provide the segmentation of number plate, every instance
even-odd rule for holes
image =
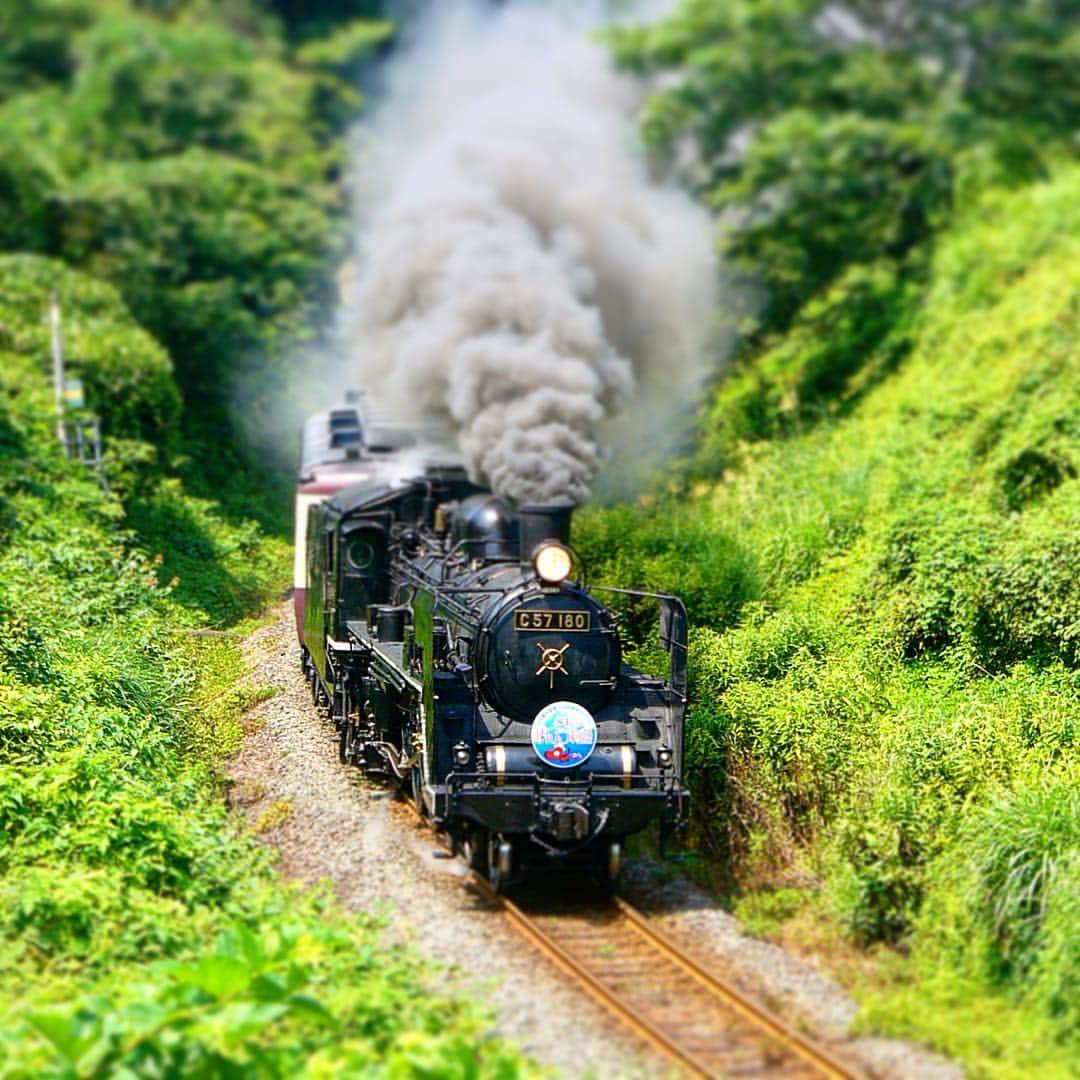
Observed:
[[[518,608],[513,613],[513,626],[515,631],[556,631],[565,633],[588,632],[591,628],[591,612],[579,610],[559,610]]]

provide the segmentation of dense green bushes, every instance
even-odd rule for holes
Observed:
[[[631,71],[663,76],[664,88],[647,101],[640,124],[644,142],[662,165],[675,168],[717,210],[733,319],[748,310],[735,363],[714,397],[696,463],[705,478],[729,467],[739,456],[739,440],[774,437],[840,411],[902,360],[910,344],[909,318],[922,299],[927,254],[937,232],[990,186],[1020,186],[1047,176],[1055,161],[1075,153],[1074,125],[1064,118],[1080,106],[1080,48],[1068,2],[1024,1],[1005,5],[978,1],[945,9],[933,0],[894,6],[857,0],[836,8],[816,0],[683,0],[669,17],[650,27],[621,27],[607,35],[618,60]]]
[[[438,995],[435,974],[406,950],[383,951],[377,922],[339,910],[328,895],[289,888],[224,807],[217,770],[241,736],[240,710],[253,701],[235,639],[191,636],[196,626],[231,623],[276,599],[287,579],[288,549],[237,514],[237,450],[221,420],[231,381],[261,349],[268,387],[284,365],[284,343],[307,332],[316,309],[331,293],[328,264],[338,208],[332,136],[358,97],[342,79],[387,29],[367,27],[290,66],[274,20],[247,0],[211,5],[181,0],[151,6],[65,0],[0,10],[0,297],[0,1076],[7,1078],[139,1076],[513,1076],[529,1071],[515,1052],[488,1038],[486,1021],[469,1006]],[[62,301],[68,371],[83,378],[90,408],[102,418],[111,495],[58,447],[49,374],[48,302],[54,290]],[[194,498],[177,477],[186,454],[196,454],[195,471],[229,506]],[[186,390],[184,418],[173,365]]]
[[[248,1075],[516,1075],[523,1070],[515,1054],[485,1038],[483,1021],[467,1006],[438,996],[421,962],[405,953],[380,951],[377,924],[339,911],[328,898],[284,887],[261,852],[228,816],[214,778],[216,764],[240,734],[236,715],[252,695],[243,690],[240,651],[230,639],[191,638],[183,631],[209,618],[232,618],[269,600],[285,578],[285,546],[269,544],[251,527],[232,526],[172,483],[148,485],[131,517],[55,447],[49,391],[36,328],[28,317],[7,339],[36,356],[0,352],[0,500],[4,526],[0,541],[0,1076],[221,1075],[239,1070]],[[73,314],[136,335],[109,288],[66,274]],[[55,266],[8,259],[9,280],[30,281]]]
[[[83,379],[88,407],[101,417],[104,434],[121,439],[146,441],[167,452],[179,419],[180,404],[169,357],[154,338],[134,322],[115,289],[84,274],[77,273],[56,262],[28,255],[0,256],[0,347],[32,359],[42,373],[48,370],[50,329],[48,319],[50,295],[55,292],[62,307],[66,366],[69,374]]]
[[[759,913],[764,890],[779,890],[781,918],[804,906],[864,944],[898,943],[908,955],[884,990],[864,996],[876,1027],[937,1041],[984,1075],[1065,1075],[1080,1048],[1071,995],[1080,971],[1066,925],[1073,912],[1080,833],[1074,812],[1080,618],[1080,428],[1078,171],[1058,165],[1072,155],[1078,42],[1064,4],[885,5],[851,2],[844,17],[813,1],[716,4],[687,0],[657,26],[610,34],[617,57],[634,71],[671,73],[642,115],[643,138],[658,157],[693,163],[685,174],[720,211],[722,250],[759,303],[757,319],[702,415],[697,453],[654,506],[587,516],[578,531],[598,578],[683,591],[691,605],[693,705],[687,748],[698,798],[697,835],[719,858],[725,885]]]
[[[361,20],[337,24],[332,38],[304,37],[292,55],[268,6],[240,0],[210,6],[194,0],[154,5],[72,2],[26,6],[0,48],[0,195],[9,212],[0,223],[0,251],[30,251],[56,258],[114,284],[137,319],[168,349],[187,405],[184,429],[195,442],[211,437],[238,465],[244,454],[232,408],[242,382],[246,410],[263,408],[289,375],[288,351],[326,321],[336,294],[333,272],[344,246],[343,150],[339,137],[362,103],[356,87],[361,64],[390,31],[388,24]]]
[[[737,454],[721,478],[691,480],[646,508],[590,512],[578,531],[596,580],[669,587],[685,593],[691,606],[693,706],[688,737],[701,840],[720,856],[734,888],[796,887],[861,943],[898,942],[910,950],[923,1000],[899,990],[872,1014],[879,1026],[935,1038],[985,1071],[1060,1070],[1079,1049],[1070,990],[1080,975],[1069,932],[1080,840],[1075,814],[1080,614],[1080,415],[1080,304],[1080,169],[1018,191],[990,193],[941,239],[929,263],[924,299],[906,314],[907,354],[854,395],[834,388],[829,423],[789,423],[777,438],[728,444]],[[968,1005],[999,994],[1040,1033],[1041,1046],[1013,1040],[1015,1025],[981,1026],[975,1042],[935,1018],[950,1015],[969,1033]],[[842,328],[805,318],[759,362],[767,366],[789,347],[808,355],[846,339]],[[705,423],[730,424],[734,391],[721,387]],[[763,379],[756,392],[766,408],[773,384]],[[965,993],[949,997],[947,970]],[[744,380],[736,392],[751,400],[751,384]]]
[[[320,298],[325,303],[334,295],[327,248],[331,226],[326,205],[299,180],[232,159],[193,150],[179,156],[103,167],[64,191],[58,238],[65,255],[103,279],[119,282],[134,314],[168,346],[177,363],[181,385],[190,401],[226,400],[235,377],[253,363],[252,346],[279,350],[303,330]]]

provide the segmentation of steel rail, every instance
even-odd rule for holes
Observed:
[[[608,988],[583,965],[556,943],[519,907],[505,896],[495,891],[475,870],[470,881],[481,893],[507,915],[519,931],[560,967],[586,988],[592,996],[621,1022],[628,1026],[642,1039],[692,1075],[707,1078],[714,1077],[714,1072],[670,1038],[662,1030],[639,1016],[613,991]]]
[[[865,1075],[804,1034],[730,983],[705,969],[648,919],[622,898],[613,897],[614,906],[627,920],[632,928],[660,953],[691,976],[716,1000],[748,1021],[763,1035],[782,1044],[794,1055],[831,1080],[864,1080]],[[638,1013],[631,1002],[625,1000],[559,944],[520,906],[503,894],[496,892],[483,877],[474,871],[469,879],[481,894],[507,915],[518,930],[561,968],[586,988],[596,1000],[646,1042],[692,1076],[715,1077],[717,1072],[666,1032]]]
[[[613,905],[636,932],[661,954],[699,983],[722,1008],[736,1013],[755,1028],[761,1036],[777,1042],[828,1080],[866,1080],[866,1074],[835,1056],[831,1051],[799,1031],[776,1014],[725,980],[704,968],[649,920],[621,897],[612,896]],[[650,1020],[638,1014],[634,1006],[552,938],[526,911],[504,894],[495,890],[480,872],[472,869],[464,880],[494,906],[506,915],[521,934],[578,983],[616,1019],[629,1028],[644,1042],[676,1064],[684,1074],[711,1079],[722,1075]],[[431,826],[412,799],[405,797],[401,803],[422,825]]]
[[[612,896],[613,907],[645,941],[705,989],[713,1003],[747,1021],[761,1037],[776,1042],[828,1080],[867,1080],[867,1074],[833,1054],[831,1050],[804,1034],[730,982],[704,968],[649,919],[621,897]],[[577,982],[617,1020],[691,1076],[709,1078],[724,1076],[646,1017],[639,1015],[632,1004],[559,944],[525,910],[504,894],[495,890],[481,873],[472,869],[464,880],[505,915],[520,933]],[[412,799],[405,797],[401,803],[423,826],[431,825]]]
[[[705,988],[747,1019],[785,1045],[796,1055],[818,1069],[831,1080],[862,1080],[863,1074],[840,1060],[824,1047],[799,1031],[765,1006],[741,991],[733,984],[702,967],[669,937],[621,897],[615,896],[613,900],[618,909],[636,930],[664,955],[681,967]]]

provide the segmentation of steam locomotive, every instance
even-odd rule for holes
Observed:
[[[570,506],[516,506],[469,481],[459,463],[418,458],[409,433],[372,423],[355,401],[312,418],[305,429],[305,455],[297,498],[297,566],[304,571],[296,607],[303,665],[315,703],[326,705],[336,727],[341,760],[396,779],[426,817],[449,834],[453,848],[500,889],[557,860],[610,884],[618,876],[624,838],[654,823],[664,838],[685,820],[689,796],[682,783],[687,624],[685,606],[673,596],[629,592],[655,603],[669,671],[657,678],[622,663],[619,618],[581,582],[581,563],[569,545]]]

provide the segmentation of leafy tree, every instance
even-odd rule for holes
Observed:
[[[363,60],[390,32],[389,24],[350,21],[325,38],[308,37],[290,62],[273,16],[247,0],[209,6],[204,0],[117,1],[106,5],[29,5],[24,28],[28,40],[61,45],[64,65],[30,72],[38,53],[25,51],[13,85],[25,88],[0,104],[0,195],[11,212],[0,221],[0,250],[44,252],[105,278],[118,287],[135,315],[170,350],[188,407],[188,429],[210,425],[216,443],[234,441],[226,406],[232,380],[261,365],[269,382],[287,344],[309,333],[336,296],[330,270],[340,259],[335,221],[342,215],[341,148],[333,142],[363,103],[355,86]],[[0,45],[0,80],[5,55]]]
[[[174,153],[186,147],[200,146],[237,153],[247,150],[249,134],[243,130],[239,116],[240,106],[253,93],[250,45],[220,26],[171,27],[125,16],[98,21],[80,49],[80,63],[71,98],[72,134],[92,157],[151,157]]]
[[[100,416],[107,436],[149,442],[166,452],[175,434],[180,405],[168,355],[148,333],[135,323],[115,289],[52,260],[30,255],[0,255],[0,348],[35,361],[39,372],[48,371],[50,330],[46,318],[50,296],[56,292],[62,303],[68,372],[83,379],[90,408]]]
[[[663,86],[645,102],[640,129],[657,167],[678,173],[716,210],[720,243],[732,287],[757,301],[754,319],[744,321],[738,354],[704,419],[695,468],[704,478],[737,460],[739,440],[793,432],[849,402],[903,357],[937,234],[958,208],[974,204],[991,186],[1015,186],[1048,175],[1055,161],[1075,154],[1075,120],[1080,113],[1080,36],[1069,0],[965,0],[945,5],[928,0],[827,2],[823,0],[683,0],[670,16],[650,26],[619,26],[604,34],[619,64]]]
[[[0,216],[0,250],[42,251],[47,243],[47,205],[48,193],[55,183],[55,178],[47,163],[27,144],[0,129],[0,204],[5,210]]]
[[[75,62],[73,46],[77,32],[89,26],[93,20],[96,6],[92,0],[6,0],[0,6],[0,102],[12,95],[43,84],[67,82],[74,70]]]
[[[188,402],[221,399],[225,385],[258,350],[270,350],[302,332],[317,303],[328,301],[334,290],[327,248],[333,233],[330,204],[320,202],[300,182],[228,157],[192,150],[175,157],[103,166],[63,192],[56,209],[56,244],[66,257],[121,287],[137,318],[169,346]]]
[[[298,38],[308,39],[330,33],[344,23],[357,19],[377,19],[384,15],[387,6],[384,0],[261,0],[262,4],[282,19],[289,34]]]
[[[723,241],[736,266],[765,275],[772,293],[769,313],[773,321],[787,322],[800,303],[841,274],[850,264],[869,262],[882,256],[903,257],[944,217],[950,203],[951,179],[949,161],[921,128],[852,112],[839,113],[823,119],[806,110],[789,109],[763,128],[744,153],[733,176],[716,184],[709,198],[719,208],[730,207],[734,225]]]
[[[1030,178],[1046,159],[1069,148],[1080,107],[1080,37],[1067,0],[1026,0],[1020,3],[972,0],[945,6],[925,0],[901,4],[824,3],[819,0],[739,0],[721,5],[705,0],[685,0],[672,16],[654,26],[614,30],[607,35],[620,62],[638,73],[676,72],[677,80],[652,98],[641,117],[645,140],[658,156],[670,158],[687,138],[694,144],[698,164],[692,178],[721,213],[726,248],[734,262],[754,269],[768,289],[760,324],[766,329],[783,328],[807,299],[852,264],[885,255],[901,258],[920,245],[946,217],[962,179],[976,167],[995,179]]]

